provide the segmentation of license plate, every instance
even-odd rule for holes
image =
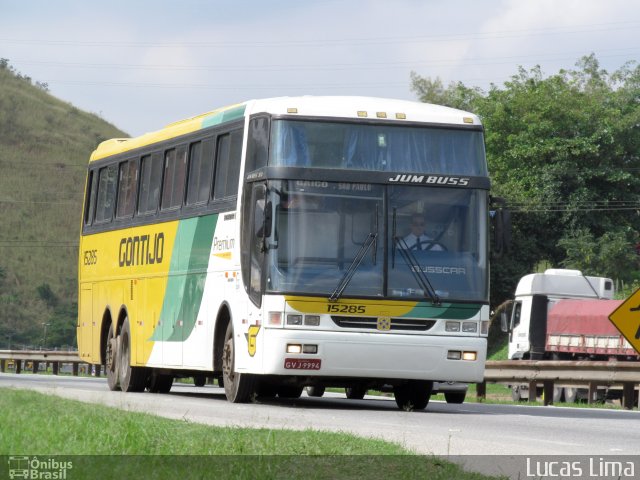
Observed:
[[[284,362],[284,369],[307,370],[320,370],[321,366],[321,359],[303,359],[287,358]]]

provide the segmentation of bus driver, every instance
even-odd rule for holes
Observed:
[[[404,240],[409,250],[424,251],[444,251],[444,247],[425,234],[426,224],[424,217],[420,214],[417,213],[412,215],[411,228],[411,233],[404,237]]]

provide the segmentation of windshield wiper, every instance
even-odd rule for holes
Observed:
[[[377,233],[369,233],[365,241],[361,246],[352,262],[338,284],[336,288],[329,298],[329,301],[334,302],[338,300],[350,282],[368,251],[375,242],[378,235]]]
[[[440,305],[441,301],[435,290],[431,284],[425,273],[410,250],[404,239],[400,237],[394,236],[394,254],[397,246],[397,249],[408,265],[417,282],[422,289],[424,294],[430,298],[431,302],[436,305]]]

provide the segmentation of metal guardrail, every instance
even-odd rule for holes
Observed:
[[[640,362],[566,361],[526,360],[488,361],[485,368],[485,381],[477,386],[477,395],[480,400],[486,398],[486,383],[529,384],[529,401],[535,401],[537,396],[537,386],[542,383],[544,404],[550,406],[553,402],[553,391],[555,386],[568,386],[583,387],[589,390],[588,399],[591,403],[598,386],[617,387],[622,387],[622,404],[624,409],[632,409],[635,402],[635,390],[640,381]]]
[[[597,386],[622,387],[623,395],[622,403],[624,408],[630,409],[634,408],[635,390],[640,382],[640,362],[564,361],[519,360],[515,361],[486,361],[484,382],[477,385],[477,399],[486,399],[486,383],[527,384],[529,387],[529,401],[535,401],[537,397],[537,388],[541,383],[544,393],[544,405],[553,404],[553,390],[555,386],[575,386],[589,389],[589,400],[593,399]],[[58,373],[61,364],[73,364],[73,375],[78,375],[79,365],[87,362],[80,360],[77,352],[56,351],[10,350],[0,350],[0,372],[6,372],[7,362],[13,361],[16,373],[21,373],[23,362],[32,362],[32,372],[38,373],[40,363],[51,363],[53,375]],[[96,376],[100,376],[100,366],[94,366]]]
[[[64,364],[72,364],[72,374],[75,376],[79,375],[80,365],[87,363],[79,358],[77,351],[53,351],[31,350],[0,350],[0,372],[5,372],[8,366],[12,363],[17,374],[21,373],[24,366],[30,365],[29,369],[34,373],[38,373],[41,364],[51,364],[53,374],[58,375],[60,371],[60,366]],[[100,366],[95,366],[95,375],[100,376]]]

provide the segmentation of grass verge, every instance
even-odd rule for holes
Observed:
[[[74,475],[66,478],[169,478],[173,479],[210,478],[213,474],[220,478],[366,478],[383,475],[388,478],[471,479],[492,478],[463,471],[459,466],[436,458],[416,455],[396,444],[374,439],[365,439],[342,433],[215,427],[168,419],[48,396],[34,392],[0,388],[0,455],[11,456],[37,455],[42,461],[48,456],[72,456]]]

